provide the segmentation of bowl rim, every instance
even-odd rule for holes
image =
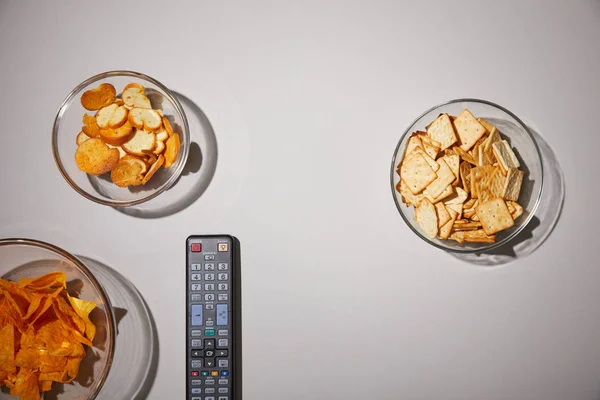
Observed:
[[[22,245],[40,248],[54,253],[65,258],[77,266],[80,270],[92,283],[105,306],[108,323],[107,329],[111,334],[111,339],[108,344],[107,349],[107,360],[103,375],[96,379],[96,390],[87,397],[87,400],[92,400],[96,398],[100,392],[109,375],[113,362],[117,336],[116,321],[113,310],[113,307],[105,290],[102,285],[84,263],[67,251],[59,247],[43,241],[33,239],[21,238],[4,238],[0,240],[0,247],[14,245]]]
[[[126,207],[140,204],[150,200],[156,197],[168,189],[180,178],[188,158],[189,150],[183,152],[179,164],[169,179],[165,182],[161,188],[150,194],[139,199],[122,201],[116,200],[106,200],[95,196],[84,190],[74,182],[66,171],[60,158],[57,140],[60,122],[61,119],[73,97],[87,86],[99,80],[116,76],[129,76],[148,81],[161,89],[174,106],[176,110],[182,118],[183,126],[183,134],[186,145],[181,147],[189,147],[190,137],[188,119],[180,102],[166,86],[157,80],[145,74],[139,72],[128,70],[114,70],[97,74],[87,79],[76,86],[66,97],[59,108],[54,121],[52,132],[52,150],[55,163],[63,177],[72,188],[81,195],[89,200],[103,205],[115,207]]]
[[[493,102],[486,100],[474,98],[459,98],[449,100],[431,107],[422,113],[410,123],[400,138],[396,146],[392,157],[390,171],[390,185],[394,202],[399,213],[406,224],[416,235],[429,244],[435,247],[449,252],[460,253],[483,253],[504,245],[516,237],[529,223],[535,214],[539,205],[544,187],[544,170],[543,166],[542,155],[537,141],[525,123],[518,117],[508,109]],[[397,153],[406,136],[409,134],[416,122],[427,114],[441,107],[452,104],[462,102],[481,103],[498,109],[504,112],[514,119],[528,135],[534,145],[539,160],[540,170],[540,188],[530,213],[523,223],[509,235],[500,241],[490,245],[477,248],[456,248],[446,247],[432,241],[412,226],[405,215],[402,210],[395,192],[394,178]]]

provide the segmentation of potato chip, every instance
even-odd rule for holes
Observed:
[[[65,383],[75,379],[79,370],[79,364],[86,354],[83,344],[91,347],[96,328],[89,318],[90,312],[96,307],[96,303],[69,296],[66,292],[66,276],[62,271],[38,277],[25,278],[17,282],[0,279],[0,384],[8,387],[12,396],[20,396],[21,400],[40,400],[40,393],[51,390],[53,381]]]
[[[88,301],[73,297],[67,296],[73,308],[80,317],[85,323],[86,328],[85,333],[86,337],[91,341],[93,341],[95,336],[96,328],[89,318],[89,314],[96,308],[97,304],[94,302]]]

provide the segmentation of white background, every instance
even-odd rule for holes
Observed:
[[[107,264],[131,280],[145,298],[157,323],[161,355],[150,399],[185,398],[184,240],[192,233],[231,233],[241,240],[243,280],[243,362],[245,399],[600,399],[600,270],[598,260],[598,174],[600,67],[600,3],[596,1],[307,1],[89,2],[0,0],[0,236],[38,238]],[[419,113],[440,102],[457,97],[480,97],[506,106],[538,131],[556,154],[566,181],[566,199],[559,223],[546,242],[528,257],[492,269],[471,264],[428,246],[411,232],[396,212],[389,185],[389,164],[400,134]],[[51,154],[51,126],[57,110],[67,93],[88,76],[115,68],[142,71],[189,98],[203,110],[215,130],[219,156],[214,177],[204,194],[184,211],[162,218],[139,218],[87,201],[70,188],[57,171]]]

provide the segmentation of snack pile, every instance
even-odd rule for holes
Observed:
[[[460,243],[467,242],[495,243],[497,233],[514,225],[514,221],[523,214],[523,207],[517,203],[524,175],[518,159],[507,141],[503,139],[498,129],[483,118],[477,118],[466,108],[456,117],[443,113],[426,128],[426,132],[416,131],[408,140],[404,155],[397,167],[397,172],[401,178],[396,187],[406,205],[415,207],[415,219],[428,237],[454,240]]]
[[[97,111],[94,116],[84,114],[82,131],[75,137],[78,148],[75,154],[75,161],[81,171],[94,175],[100,175],[110,172],[113,183],[121,187],[145,185],[161,167],[169,168],[177,159],[180,146],[180,138],[173,130],[168,119],[164,117],[161,110],[153,109],[142,85],[135,83],[131,83],[125,86],[119,99],[113,84],[103,83],[96,88],[86,91],[81,97],[81,106],[90,111]]]
[[[66,383],[72,382],[78,375],[80,363],[86,354],[85,346],[91,346],[95,336],[96,328],[89,318],[90,312],[96,307],[96,303],[69,296],[66,290],[66,275],[62,272],[54,272],[35,278],[23,278],[17,282],[0,279],[0,386],[6,385],[10,390],[10,396],[20,396],[20,400],[40,400],[40,393],[51,390],[53,382]]]

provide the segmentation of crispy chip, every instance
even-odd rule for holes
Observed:
[[[0,371],[3,371],[7,373],[12,373],[16,372],[15,353],[15,341],[14,326],[7,323],[0,331]]]
[[[87,338],[91,341],[93,341],[95,336],[96,328],[89,318],[89,315],[92,310],[96,308],[97,304],[94,302],[88,301],[73,297],[69,296],[69,300],[73,308],[85,323],[85,334]]]

